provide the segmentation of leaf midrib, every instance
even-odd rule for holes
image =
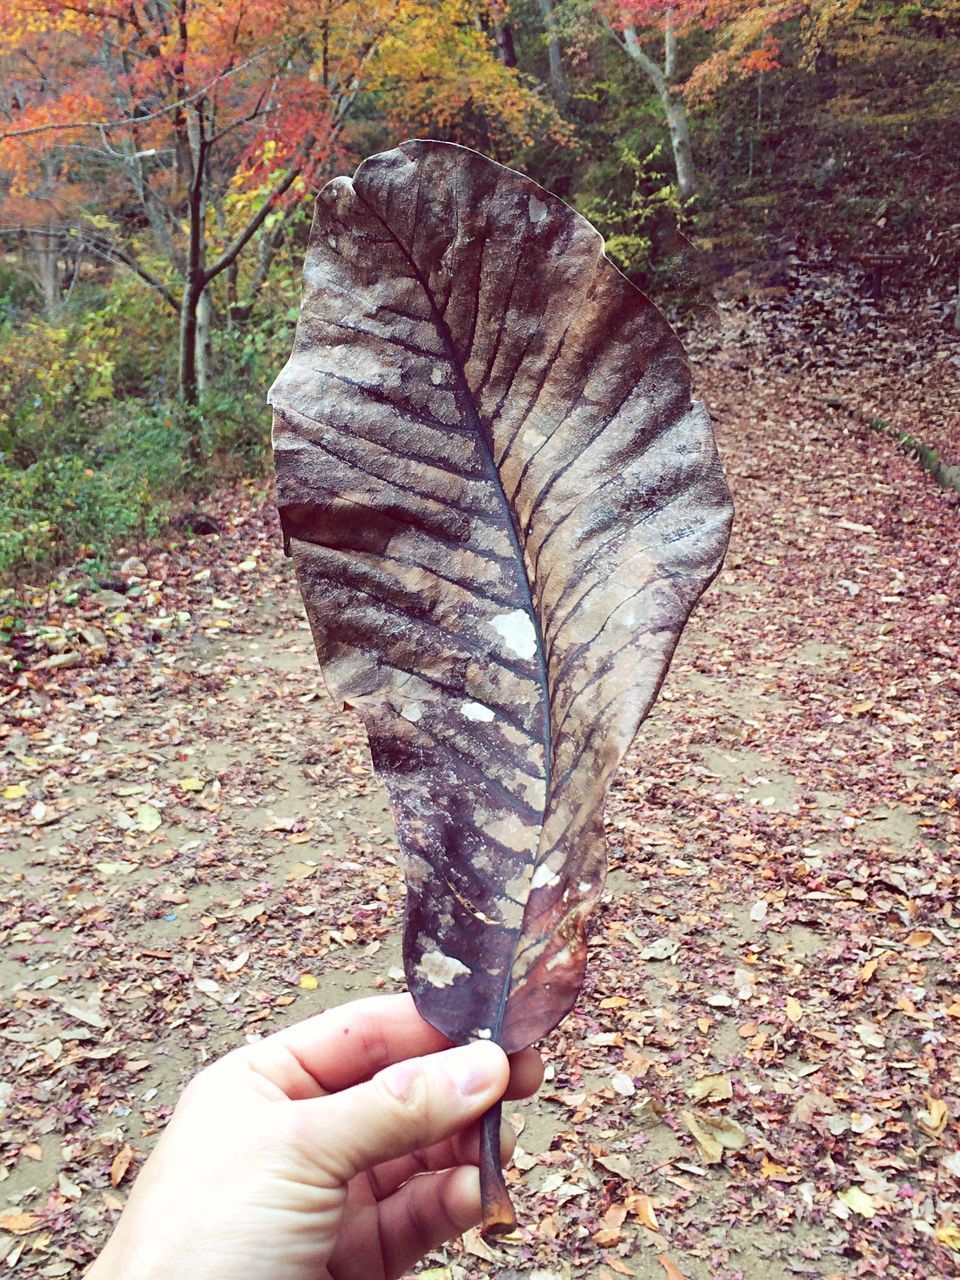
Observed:
[[[463,410],[463,416],[475,434],[479,443],[484,469],[498,496],[522,585],[527,613],[535,629],[538,683],[543,716],[544,779],[544,801],[540,832],[550,799],[552,742],[552,716],[546,667],[545,644],[527,572],[524,554],[513,510],[506,495],[481,419],[450,329],[437,304],[428,282],[422,273],[412,253],[382,216],[362,195],[354,183],[354,191],[359,201],[384,229],[404,256],[429,303],[434,322],[457,380],[457,400]],[[506,972],[500,1002],[491,1029],[494,1040],[499,1040],[511,987],[513,965],[519,942],[523,935],[526,913],[525,902],[524,916],[514,934],[514,945]],[[479,315],[480,300],[478,287],[474,332]],[[533,854],[532,865],[536,865],[537,853]]]

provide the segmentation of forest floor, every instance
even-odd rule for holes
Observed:
[[[739,511],[727,565],[690,622],[661,697],[613,790],[607,816],[612,862],[581,1003],[543,1046],[549,1076],[537,1100],[513,1111],[521,1147],[510,1177],[521,1227],[492,1251],[475,1233],[424,1264],[430,1280],[527,1277],[543,1280],[737,1280],[879,1276],[908,1280],[956,1274],[960,1262],[960,761],[959,506],[890,441],[816,398],[803,371],[752,372],[729,344],[706,357],[701,374]],[[357,722],[324,694],[273,509],[252,485],[217,497],[220,537],[167,540],[124,564],[122,589],[38,594],[4,701],[0,844],[1,1259],[14,1277],[78,1276],[104,1239],[182,1084],[202,1065],[244,1039],[369,991],[397,990],[403,882],[389,816]]]

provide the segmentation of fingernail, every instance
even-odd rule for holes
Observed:
[[[498,1071],[498,1067],[503,1055],[492,1043],[476,1042],[447,1051],[445,1066],[462,1096],[472,1096],[489,1091]]]

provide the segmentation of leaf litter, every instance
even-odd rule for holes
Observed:
[[[657,708],[616,783],[606,817],[612,860],[603,906],[594,918],[584,1000],[544,1045],[548,1076],[537,1102],[520,1106],[524,1158],[507,1176],[523,1224],[485,1259],[458,1243],[426,1260],[426,1275],[748,1280],[774,1275],[832,1277],[950,1275],[960,1263],[958,841],[960,837],[956,505],[891,444],[809,397],[801,370],[747,368],[735,349],[694,352],[740,512],[730,557],[686,634]],[[0,1255],[13,1276],[78,1275],[103,1242],[183,1083],[205,1062],[245,1039],[367,991],[398,990],[402,879],[389,821],[356,718],[332,705],[322,690],[269,501],[254,485],[221,493],[211,506],[224,531],[218,539],[176,539],[139,548],[121,595],[69,576],[34,597],[7,659],[0,876],[4,1146],[0,1175]],[[710,1165],[683,1113],[706,1135],[738,1135]],[[48,668],[51,635],[77,646],[78,664]],[[108,649],[83,643],[81,628],[98,629]],[[153,831],[137,819],[142,806],[161,817]]]

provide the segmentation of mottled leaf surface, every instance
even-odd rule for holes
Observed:
[[[293,354],[271,391],[280,508],[328,688],[365,718],[375,766],[388,786],[409,882],[404,946],[408,980],[422,1014],[454,1041],[489,1035],[511,1052],[550,1031],[576,1000],[585,961],[585,921],[601,890],[605,864],[602,810],[610,778],[652,704],[689,611],[720,566],[732,511],[706,412],[691,401],[689,373],[680,343],[658,311],[603,257],[601,236],[580,216],[528,179],[462,147],[413,141],[364,161],[353,178],[337,178],[320,192],[305,268],[301,314]]]

